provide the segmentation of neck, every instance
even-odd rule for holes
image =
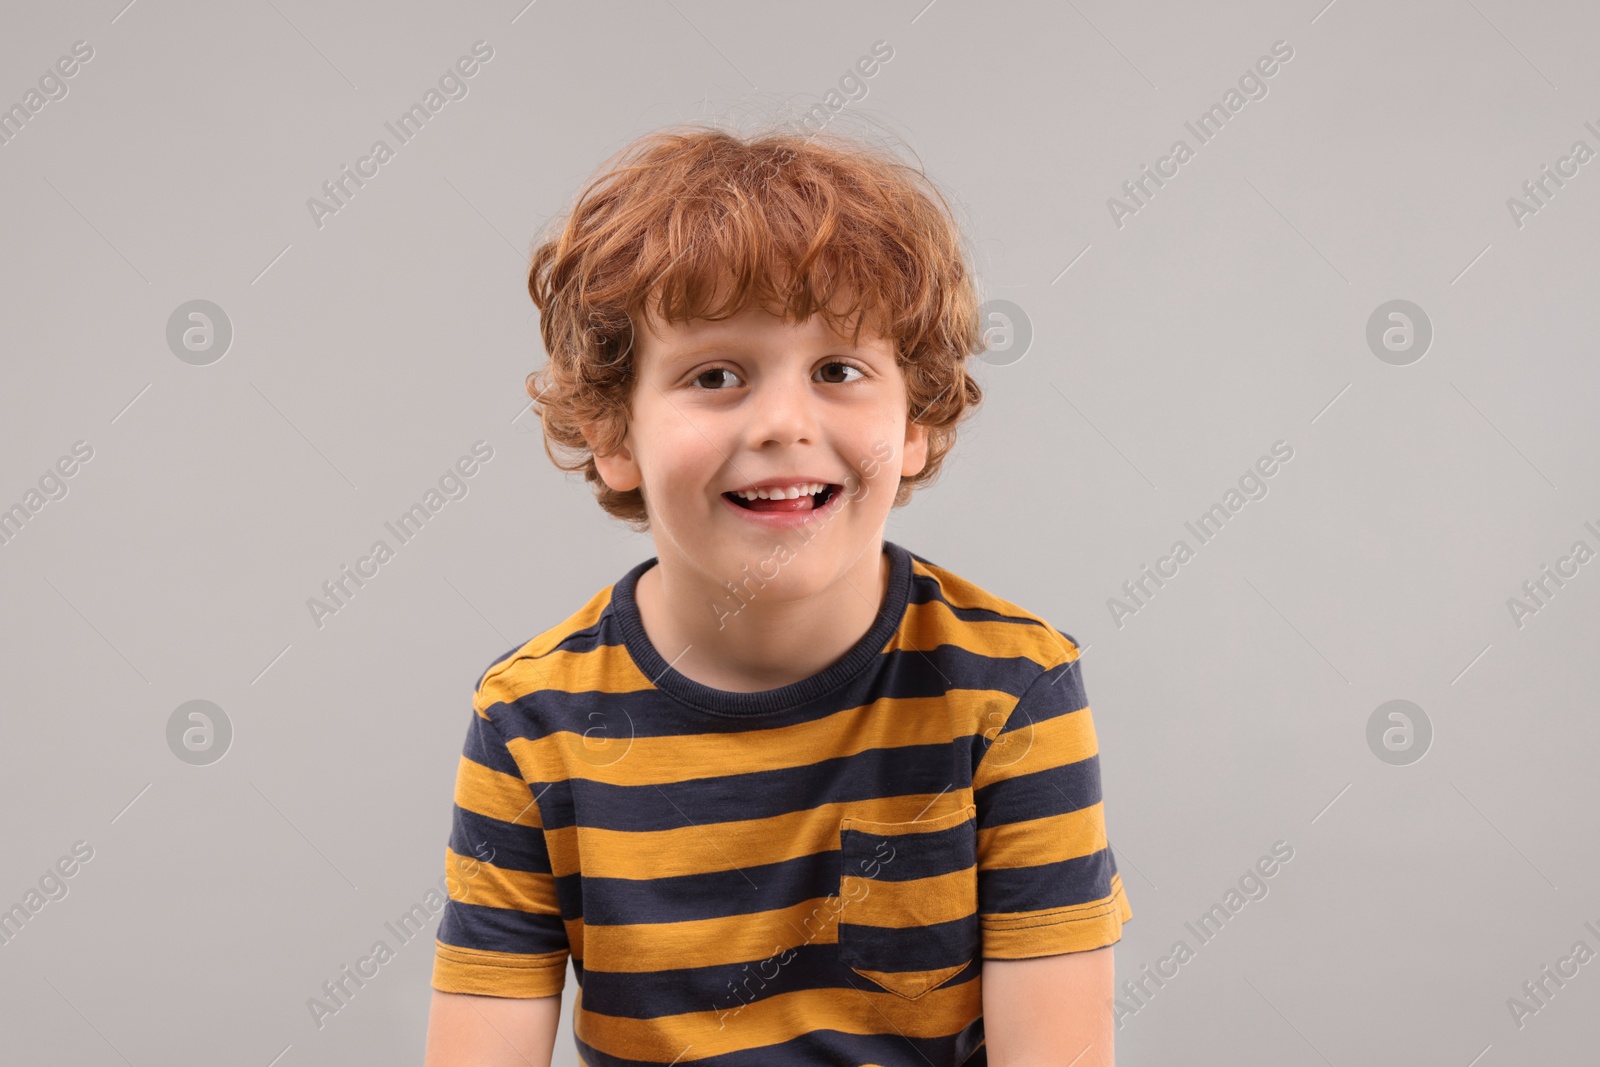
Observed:
[[[634,597],[644,629],[659,653],[677,671],[699,683],[730,692],[755,692],[776,688],[810,677],[841,659],[871,627],[887,594],[890,568],[879,537],[838,576],[807,595],[780,600],[777,591],[785,576],[782,571],[765,587],[741,591],[742,601],[734,599],[717,578],[701,574],[683,564],[671,565],[665,556],[639,578]]]

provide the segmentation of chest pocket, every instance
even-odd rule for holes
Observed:
[[[841,962],[884,989],[913,1000],[962,971],[979,952],[975,806],[969,806],[935,819],[888,823],[847,816],[841,821],[841,907],[838,929]]]

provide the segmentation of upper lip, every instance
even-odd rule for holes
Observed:
[[[786,488],[793,486],[809,484],[838,485],[827,478],[814,476],[796,476],[792,477],[782,477],[765,480],[726,491],[736,493],[763,489]]]

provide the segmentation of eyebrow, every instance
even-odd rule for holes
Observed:
[[[675,362],[705,355],[736,350],[741,347],[738,343],[730,340],[703,342],[669,352],[666,358],[669,362]]]
[[[695,358],[725,353],[746,351],[746,346],[742,343],[734,340],[705,341],[682,349],[669,352],[663,356],[663,363],[675,365]],[[822,346],[825,350],[864,358],[871,353],[871,346],[866,344],[852,344],[846,339],[836,342],[832,341]]]

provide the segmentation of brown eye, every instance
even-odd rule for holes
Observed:
[[[847,371],[853,371],[865,378],[864,372],[853,364],[841,361],[832,361],[824,365],[823,371],[818,373],[826,373],[833,368],[837,368]],[[842,381],[836,381],[829,378],[829,384],[844,384],[851,380],[847,378]]]
[[[707,370],[696,376],[695,382],[707,388],[708,391],[717,391],[720,387],[717,383],[717,375],[727,375],[736,378],[730,369],[718,367]],[[712,383],[707,387],[706,383],[707,379],[711,379]]]

